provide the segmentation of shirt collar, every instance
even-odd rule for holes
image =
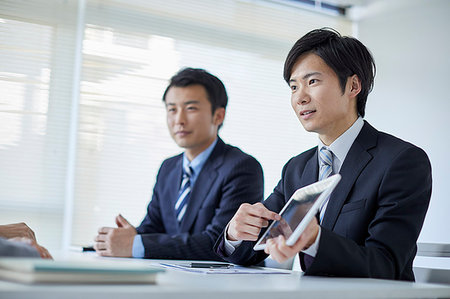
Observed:
[[[183,168],[186,169],[187,167],[191,167],[195,176],[198,175],[206,161],[209,157],[216,144],[218,139],[216,138],[214,142],[206,149],[198,155],[191,161],[189,161],[185,153],[183,153]]]
[[[319,137],[319,142],[318,146],[319,150],[324,146],[331,150],[334,156],[339,159],[341,166],[345,158],[349,151],[356,138],[360,132],[364,124],[362,117],[358,117],[358,118],[349,129],[348,129],[340,136],[329,146],[325,146]]]

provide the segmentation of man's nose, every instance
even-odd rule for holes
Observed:
[[[176,113],[175,118],[176,125],[177,124],[184,124],[186,120],[184,111],[182,109],[178,109],[180,110]]]
[[[298,105],[304,105],[310,102],[310,96],[308,92],[303,89],[300,88],[297,92],[296,95],[297,98],[296,101]]]

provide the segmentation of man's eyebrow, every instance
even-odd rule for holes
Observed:
[[[197,100],[191,100],[189,101],[184,102],[181,104],[185,106],[188,105],[193,104],[197,104],[200,102]],[[174,106],[177,104],[170,102],[166,102],[166,106]]]
[[[321,75],[321,73],[319,72],[310,72],[312,73],[308,73],[303,76],[302,79],[305,80],[312,76]]]
[[[182,104],[186,106],[187,105],[193,104],[197,104],[200,102],[197,100],[192,100],[185,102]]]
[[[311,77],[311,76],[322,75],[322,73],[318,72],[311,72],[306,74],[300,79],[305,80]],[[288,83],[289,83],[289,85],[292,83],[294,83],[298,80],[294,79],[290,79]]]

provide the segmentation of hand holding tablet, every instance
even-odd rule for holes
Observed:
[[[273,222],[258,241],[254,247],[254,250],[264,250],[266,246],[266,242],[270,239],[283,235],[286,240],[286,244],[290,246],[294,245],[297,240],[323,204],[324,204],[342,177],[338,174],[337,174],[326,179],[304,187],[297,190],[283,208],[280,213],[281,219]]]

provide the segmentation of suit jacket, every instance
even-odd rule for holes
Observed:
[[[321,226],[321,234],[317,254],[312,264],[306,270],[303,259],[304,255],[300,253],[301,263],[306,275],[315,275],[380,278],[406,280],[414,280],[412,265],[417,249],[416,244],[430,200],[432,183],[430,162],[425,152],[418,147],[387,134],[378,131],[366,122],[352,145],[340,170],[342,180],[331,195]],[[268,209],[279,212],[297,188],[301,188],[318,180],[318,167],[317,146],[293,158],[284,166],[281,179],[271,195],[264,203]],[[242,264],[255,264],[267,257],[263,252],[256,252],[252,250],[254,242],[243,242],[230,257],[225,257],[223,235],[216,244],[215,249],[219,255],[232,262]]]
[[[221,260],[213,251],[213,246],[219,235],[243,202],[254,203],[263,200],[263,174],[261,166],[256,159],[237,148],[226,144],[219,138],[216,145],[204,165],[191,191],[189,202],[185,214],[180,223],[177,221],[174,207],[177,199],[182,177],[182,154],[165,160],[160,168],[154,188],[152,199],[148,206],[147,214],[137,230],[138,234],[141,234],[145,250],[145,258],[207,260]]]

